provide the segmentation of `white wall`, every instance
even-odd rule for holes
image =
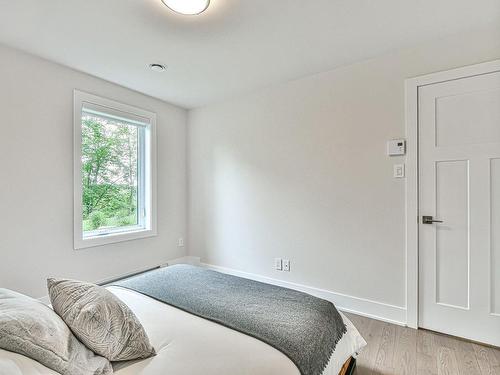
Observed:
[[[90,76],[20,52],[0,46],[0,164],[2,168],[0,186],[0,287],[10,288],[38,297],[46,295],[45,278],[50,275],[95,281],[154,265],[185,255],[185,249],[176,247],[176,238],[186,235],[186,203],[187,197],[186,174],[186,111],[177,107]],[[73,124],[72,116],[73,92],[75,88],[146,109],[157,113],[158,153],[158,237],[75,251],[73,247]]]
[[[405,321],[405,181],[392,179],[392,165],[403,160],[385,156],[385,144],[388,139],[405,136],[404,80],[409,77],[500,58],[500,30],[479,31],[397,52],[270,88],[222,103],[191,111],[189,115],[189,254],[202,257],[202,262],[320,288],[342,294],[343,307],[356,309],[386,318]],[[291,273],[273,271],[273,260],[276,256],[291,259]],[[377,302],[361,308],[358,298]]]

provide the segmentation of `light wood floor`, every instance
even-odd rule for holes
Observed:
[[[415,330],[351,314],[346,314],[358,329],[368,344],[358,358],[355,375],[403,375],[407,374],[414,375],[500,375],[500,350],[480,345],[424,330]]]

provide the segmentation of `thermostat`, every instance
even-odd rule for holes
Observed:
[[[406,141],[403,139],[397,139],[393,140],[389,140],[387,143],[387,152],[388,156],[400,156],[405,155],[406,149]]]

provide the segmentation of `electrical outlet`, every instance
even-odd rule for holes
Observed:
[[[284,259],[282,263],[283,263],[283,271],[285,271],[289,272],[290,270],[290,260],[286,259]]]
[[[282,271],[283,267],[282,269],[282,259],[280,258],[275,258],[274,262],[275,270],[277,270]]]
[[[177,246],[180,247],[184,247],[184,240],[181,236],[179,239],[178,237],[178,241]]]

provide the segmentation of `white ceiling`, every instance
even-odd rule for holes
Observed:
[[[240,93],[318,72],[439,37],[500,23],[500,0],[212,0],[209,9],[200,16],[183,16],[173,13],[158,0],[0,0],[0,42],[32,53],[181,106],[191,108],[222,100]],[[165,73],[151,72],[147,66],[153,62],[161,62],[169,66]]]

